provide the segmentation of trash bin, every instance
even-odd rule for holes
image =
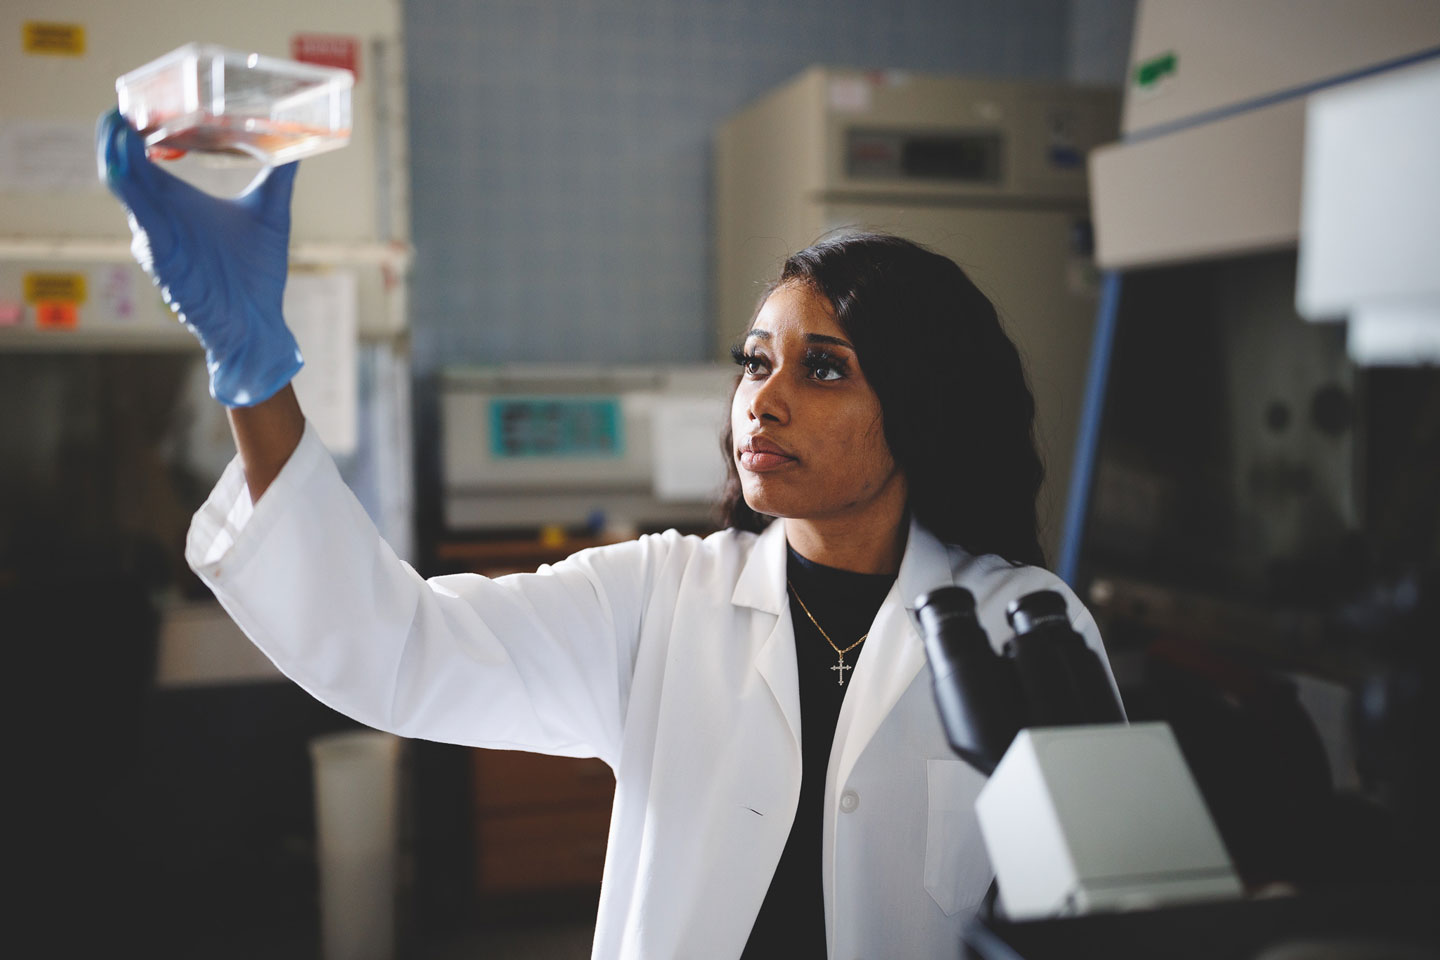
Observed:
[[[400,740],[391,734],[364,730],[320,735],[309,741],[314,775],[319,873],[322,957],[326,960],[393,960],[395,953],[395,914],[398,831],[397,812]]]

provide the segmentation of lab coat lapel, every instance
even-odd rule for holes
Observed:
[[[761,533],[752,549],[732,594],[732,603],[752,608],[776,617],[768,635],[757,654],[755,666],[769,687],[787,722],[798,754],[800,749],[800,711],[798,687],[798,673],[789,605],[786,592],[786,541],[783,522],[775,521]]]
[[[830,760],[829,781],[833,790],[841,789],[876,730],[925,664],[924,646],[914,618],[914,600],[930,590],[954,583],[947,547],[913,521],[896,581],[877,614],[843,703]]]

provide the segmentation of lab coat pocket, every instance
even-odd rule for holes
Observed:
[[[924,875],[924,887],[947,916],[982,901],[993,875],[974,808],[975,801],[986,779],[978,770],[960,760],[929,759],[927,763],[928,797],[928,813]]]

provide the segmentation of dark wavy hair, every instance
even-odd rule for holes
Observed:
[[[907,478],[910,513],[941,541],[957,545],[974,555],[995,554],[1011,562],[1044,566],[1044,554],[1039,542],[1036,501],[1045,471],[1034,440],[1035,406],[1019,352],[1002,327],[994,306],[955,262],[914,242],[888,235],[852,234],[822,241],[789,257],[765,295],[785,284],[805,284],[827,300],[857,353],[858,361],[880,402],[887,446]],[[732,428],[727,425],[722,441],[728,473],[720,507],[724,525],[759,532],[774,518],[757,513],[745,502],[734,458]]]

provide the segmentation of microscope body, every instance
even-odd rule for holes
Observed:
[[[976,811],[1008,917],[1017,920],[1136,908],[1240,896],[1242,888],[1218,832],[1168,725],[1161,723],[1036,727],[1020,731],[976,801]]]
[[[1006,915],[1021,920],[1240,896],[1243,889],[1171,730],[1165,723],[1127,724],[1102,662],[1070,625],[1064,597],[1050,590],[1029,594],[1011,604],[1006,617],[1016,634],[996,653],[976,619],[974,597],[961,587],[946,587],[918,599],[917,606],[943,724],[955,752],[990,776],[975,805]]]

